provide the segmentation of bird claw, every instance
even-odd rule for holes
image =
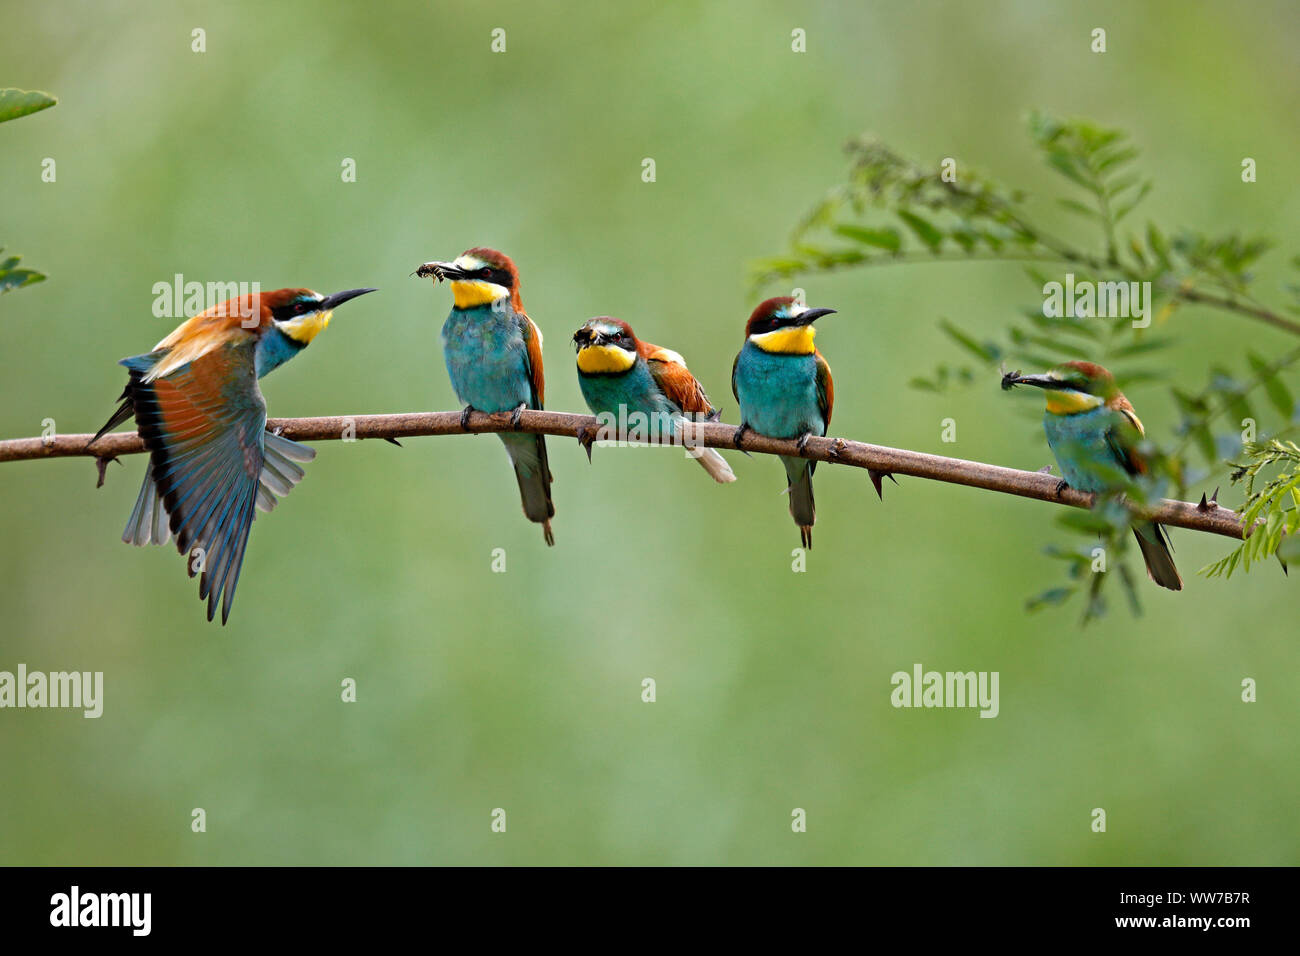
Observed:
[[[805,453],[807,444],[810,438],[813,437],[811,433],[805,433],[798,438],[796,445],[798,452],[802,457]]]
[[[1069,484],[1067,480],[1063,478],[1056,484],[1055,493],[1058,499],[1064,491],[1069,488]]]
[[[743,451],[741,444],[745,434],[751,429],[746,423],[742,422],[737,428],[733,436],[733,444],[736,449]]]
[[[828,452],[828,458],[833,461],[838,460],[842,451],[848,447],[846,442],[840,438],[835,438],[831,447]]]
[[[512,411],[511,418],[511,427],[518,430],[522,412],[527,408],[527,403],[521,403]]]
[[[475,410],[472,405],[466,405],[462,412],[461,419],[461,424],[462,430],[468,432],[470,417]]]

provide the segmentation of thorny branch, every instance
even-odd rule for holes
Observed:
[[[725,450],[737,448],[745,452],[792,456],[867,469],[877,481],[881,475],[913,476],[1086,509],[1094,503],[1092,495],[1069,488],[1058,491],[1059,479],[1051,475],[830,437],[809,439],[801,448],[797,440],[774,439],[747,430],[736,445],[736,427],[720,423],[697,423],[687,426],[686,442]],[[510,413],[472,413],[463,428],[461,411],[324,417],[268,420],[267,428],[296,441],[383,439],[514,431],[577,438],[580,433],[605,438],[593,416],[526,409],[513,426]],[[67,434],[0,441],[0,462],[63,457],[87,456],[97,458],[101,469],[117,456],[145,452],[141,438],[130,432],[109,433],[89,448],[90,434]],[[1163,498],[1140,510],[1141,514],[1166,525],[1241,539],[1245,537],[1238,513],[1203,498],[1200,504]],[[636,437],[610,433],[608,438],[633,441]]]

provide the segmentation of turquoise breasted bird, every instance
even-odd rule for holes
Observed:
[[[520,296],[518,271],[513,261],[501,252],[481,247],[469,249],[453,262],[431,262],[420,265],[415,275],[450,281],[454,301],[452,310],[441,331],[444,356],[451,382],[459,400],[465,403],[463,422],[467,425],[470,412],[515,412],[515,422],[523,409],[544,409],[544,381],[541,332],[524,311]],[[499,434],[513,465],[526,518],[542,525],[547,545],[555,544],[550,524],[554,511],[550,487],[552,481],[544,436],[520,433]]]
[[[799,438],[802,446],[810,436],[825,436],[834,404],[833,380],[829,366],[814,344],[816,318],[835,313],[834,309],[808,308],[789,296],[767,299],[754,310],[747,323],[744,343],[733,364],[732,388],[740,406],[740,426],[736,442],[749,429],[772,438]],[[805,458],[781,456],[787,475],[790,513],[800,529],[802,546],[811,549],[811,531],[815,518],[812,478],[816,463]]]
[[[627,422],[635,413],[646,416],[646,426],[652,439],[669,441],[679,432],[679,424],[685,421],[714,419],[718,416],[703,388],[688,369],[681,355],[671,350],[640,341],[626,322],[607,316],[590,319],[573,336],[580,389],[588,406],[594,414],[612,416],[616,421]],[[698,446],[687,451],[719,483],[733,482],[737,478],[726,461],[715,449]]]
[[[1137,446],[1145,431],[1130,402],[1118,388],[1111,373],[1095,363],[1071,360],[1041,375],[1022,376],[1017,372],[1003,376],[1003,388],[1026,384],[1046,390],[1044,425],[1049,446],[1060,468],[1064,485],[1089,493],[1105,493],[1118,490],[1113,475],[1119,469],[1131,476],[1146,474],[1148,467]],[[1160,524],[1140,520],[1133,529],[1149,575],[1156,584],[1171,590],[1182,590],[1182,582],[1172,557],[1168,536]]]
[[[201,571],[199,595],[207,601],[207,618],[212,621],[219,600],[223,625],[228,619],[255,509],[269,511],[305,474],[297,463],[312,460],[315,450],[266,431],[266,406],[257,380],[301,352],[329,324],[334,307],[374,289],[353,289],[326,297],[307,289],[284,289],[236,297],[206,310],[185,321],[147,353],[123,359],[129,378],[118,409],[91,442],[132,417],[150,455],[150,464],[122,539],[135,545],[164,544],[174,535],[191,577]]]

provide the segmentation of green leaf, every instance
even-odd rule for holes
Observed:
[[[1057,201],[1062,207],[1075,213],[1093,219],[1097,219],[1100,215],[1097,210],[1085,204],[1073,199],[1066,198],[1062,198]]]
[[[0,89],[0,123],[25,116],[56,105],[57,99],[49,94],[39,91],[26,91],[10,88]]]
[[[1051,166],[1070,180],[1094,193],[1097,191],[1095,184],[1088,180],[1077,168],[1075,159],[1068,153],[1054,150],[1048,154],[1047,160]]]
[[[1072,587],[1058,587],[1049,589],[1026,601],[1026,611],[1034,611],[1049,606],[1058,606],[1065,602],[1076,590]]]
[[[994,345],[982,345],[966,333],[959,329],[945,318],[939,323],[942,330],[958,344],[978,358],[981,362],[990,363],[997,360],[999,350]]]
[[[840,235],[858,242],[897,253],[901,247],[901,237],[897,230],[890,228],[875,229],[847,224],[842,224],[834,227],[834,231]]]
[[[1112,166],[1129,162],[1139,156],[1139,151],[1133,147],[1124,147],[1105,155],[1096,163],[1095,169],[1099,173],[1103,173]]]
[[[1127,204],[1117,209],[1115,213],[1115,221],[1118,222],[1124,219],[1146,196],[1150,191],[1152,187],[1152,181],[1145,181],[1138,191],[1137,195]]]
[[[1295,409],[1295,402],[1287,387],[1278,376],[1277,371],[1271,368],[1269,363],[1251,351],[1247,356],[1248,361],[1259,378],[1269,400],[1286,421],[1290,419]]]
[[[933,251],[937,251],[941,245],[944,237],[940,230],[926,220],[907,210],[900,209],[895,212],[912,230],[917,236],[924,243]]]
[[[1171,265],[1169,257],[1169,247],[1167,239],[1154,223],[1148,221],[1147,230],[1147,242],[1149,249],[1156,255],[1164,269],[1169,269]]]
[[[33,270],[17,268],[20,256],[11,256],[0,263],[0,294],[45,280],[46,276]]]

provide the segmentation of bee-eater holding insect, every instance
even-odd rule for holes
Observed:
[[[829,366],[814,344],[814,321],[837,310],[808,308],[789,296],[767,299],[754,310],[747,323],[744,343],[733,364],[732,389],[740,405],[740,428],[736,435],[737,444],[747,429],[774,438],[798,438],[801,451],[810,436],[824,436],[830,421],[834,402],[833,381]],[[811,549],[811,531],[815,518],[812,478],[816,462],[797,457],[781,456],[787,475],[790,513],[800,529],[802,546]]]
[[[1117,469],[1131,476],[1146,475],[1148,467],[1137,446],[1144,434],[1143,424],[1107,369],[1090,362],[1069,361],[1041,375],[1023,376],[1018,372],[1003,375],[1002,386],[1006,390],[1018,385],[1030,385],[1046,390],[1044,424],[1048,443],[1063,475],[1062,489],[1067,485],[1083,492],[1102,494],[1118,490],[1113,474]],[[1182,590],[1182,582],[1171,555],[1167,533],[1158,523],[1148,521],[1135,523],[1133,529],[1149,575],[1156,584],[1171,590]]]
[[[467,428],[469,414],[475,410],[491,413],[512,411],[515,425],[523,409],[543,409],[544,385],[541,332],[522,308],[518,272],[511,258],[494,249],[472,247],[453,262],[427,262],[417,269],[416,276],[449,280],[455,303],[442,329],[443,355],[454,390],[465,406],[462,422]],[[500,437],[513,464],[526,518],[542,525],[547,545],[555,544],[549,521],[554,515],[550,486],[552,479],[543,435],[500,433]]]
[[[587,404],[594,414],[613,416],[616,420],[625,421],[635,413],[645,416],[651,440],[671,441],[685,421],[716,419],[717,415],[703,388],[686,367],[684,359],[676,352],[638,340],[628,324],[618,319],[603,316],[589,320],[573,335],[580,388]],[[736,477],[724,458],[714,448],[690,447],[687,454],[696,459],[708,474],[720,483],[735,482]],[[583,442],[590,456],[591,444]]]
[[[179,553],[187,555],[190,577],[201,571],[199,594],[208,601],[207,618],[212,621],[219,598],[223,625],[228,619],[255,508],[268,512],[305,474],[296,463],[312,460],[315,450],[265,431],[266,406],[257,380],[301,352],[329,323],[334,307],[375,289],[354,289],[326,297],[307,289],[283,289],[230,299],[188,319],[147,353],[121,360],[130,375],[118,409],[90,443],[132,417],[150,455],[150,464],[122,539],[135,545],[164,544],[174,535]]]

